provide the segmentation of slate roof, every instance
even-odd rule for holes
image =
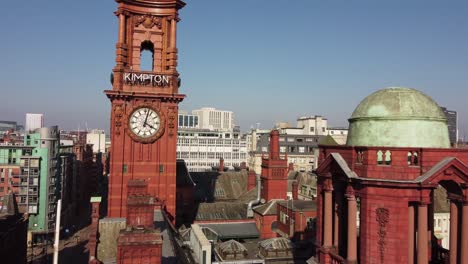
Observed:
[[[226,223],[204,223],[198,224],[203,228],[208,228],[212,230],[218,234],[218,239],[222,240],[235,239],[250,239],[259,238],[260,234],[254,222],[230,222]]]
[[[268,215],[276,215],[277,211],[277,205],[276,207],[277,202],[282,201],[273,199],[266,203],[256,207],[252,210],[263,216]]]
[[[199,206],[195,221],[201,221],[222,220],[239,220],[247,218],[247,204],[240,203],[226,202],[218,202],[214,203],[203,203],[199,204]]]
[[[262,241],[258,243],[260,248],[261,247],[267,251],[286,250],[290,250],[294,248],[294,246],[290,239],[280,237],[282,238],[273,238],[265,240]]]
[[[277,203],[284,207],[293,208],[293,211],[316,211],[317,209],[316,201],[302,200],[284,200],[282,201],[278,201]]]

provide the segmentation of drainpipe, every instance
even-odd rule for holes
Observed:
[[[248,218],[252,218],[253,216],[253,212],[252,208],[255,204],[256,205],[260,204],[261,200],[261,179],[259,173],[257,176],[256,174],[257,180],[257,198],[254,200],[249,201],[247,211],[247,216]]]

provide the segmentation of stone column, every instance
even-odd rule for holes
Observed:
[[[418,204],[418,227],[417,250],[417,263],[420,264],[427,264],[428,262],[428,226],[427,213],[428,215],[427,203],[421,202],[423,203]]]
[[[119,15],[119,24],[118,39],[118,43],[122,44],[125,43],[125,25],[126,21],[125,16],[123,12],[120,12]]]
[[[357,262],[357,228],[356,224],[357,214],[357,204],[355,196],[353,192],[347,192],[348,206],[348,212],[347,227],[348,231],[347,252],[347,263],[352,264]]]
[[[408,264],[414,264],[414,247],[415,241],[414,218],[415,214],[414,210],[415,210],[413,205],[409,205],[408,210]]]
[[[170,33],[171,38],[170,43],[171,41],[171,48],[176,49],[176,32],[177,18],[175,17],[171,19],[171,35]]]
[[[334,216],[333,235],[333,245],[337,250],[338,253],[339,251],[339,235],[340,229],[339,231],[340,220],[340,216],[339,212],[341,204],[340,201],[339,203],[341,197],[341,193],[335,191],[335,195],[334,212]]]
[[[468,225],[464,224],[461,225],[462,230],[461,231],[461,243],[460,252],[461,250],[460,263],[464,264],[468,263]],[[463,223],[468,222],[468,201],[464,201],[463,203],[462,210],[462,222]],[[452,248],[452,246],[449,247]]]
[[[450,208],[450,241],[449,245],[450,249],[450,264],[456,264],[457,262],[457,258],[458,236],[458,207],[456,201],[452,200],[451,199]]]
[[[332,191],[328,189],[324,189],[324,221],[323,223],[324,227],[324,232],[323,236],[324,236],[323,246],[326,247],[331,247],[332,243]]]

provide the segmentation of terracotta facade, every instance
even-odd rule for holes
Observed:
[[[319,247],[318,256],[320,263],[344,263],[345,259],[349,263],[423,263],[431,261],[449,261],[449,252],[437,245],[437,240],[433,235],[432,191],[440,185],[445,188],[455,211],[450,219],[458,219],[467,206],[468,194],[468,151],[457,149],[447,149],[379,147],[321,146],[320,164],[317,170],[318,178],[318,230],[317,239]],[[460,218],[461,222],[454,221],[451,232],[454,236],[450,252],[450,263],[468,263],[468,255],[463,253],[468,243],[463,243],[468,237],[468,215]],[[391,154],[391,158],[386,160],[379,158],[383,152]],[[359,246],[357,238],[357,213],[360,218],[359,227]],[[417,241],[428,241],[424,243],[417,243]],[[467,232],[465,237],[462,232]]]
[[[281,158],[279,148],[279,132],[276,130],[272,130],[270,134],[270,150],[268,158],[262,158],[261,189],[261,198],[267,201],[274,199],[287,199],[287,176],[288,170],[287,157]]]
[[[109,217],[125,217],[127,213],[126,205],[127,195],[127,181],[134,179],[143,179],[147,181],[149,194],[159,199],[170,216],[175,220],[176,192],[176,148],[178,103],[183,100],[184,95],[179,93],[180,79],[176,69],[177,63],[176,33],[178,18],[178,10],[184,6],[184,2],[177,0],[170,1],[116,0],[118,7],[116,14],[119,20],[118,41],[116,47],[116,65],[113,71],[113,89],[105,92],[111,102],[111,130],[110,171],[108,213]],[[157,132],[150,136],[137,136],[131,129],[130,115],[140,108],[149,109],[157,113],[159,119]],[[140,68],[142,51],[150,52],[152,56],[152,70],[143,72]],[[147,117],[143,126],[147,126]]]

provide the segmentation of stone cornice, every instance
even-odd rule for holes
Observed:
[[[153,93],[135,92],[117,91],[111,90],[107,90],[105,91],[104,91],[107,96],[111,101],[116,99],[127,100],[135,99],[140,98],[152,98],[159,99],[163,102],[171,102],[178,103],[182,101],[185,97],[185,95],[183,94],[177,94],[157,93]]]

